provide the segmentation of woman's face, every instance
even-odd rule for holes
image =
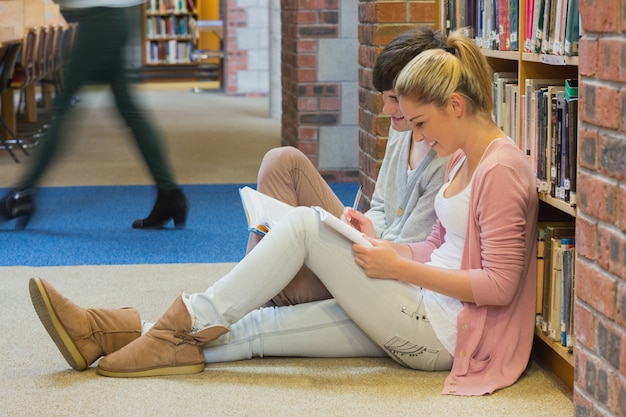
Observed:
[[[449,155],[456,151],[459,147],[453,129],[455,119],[449,108],[450,104],[444,109],[439,108],[432,104],[422,104],[410,99],[400,97],[398,101],[402,113],[413,132],[413,137],[420,137],[425,141],[441,156]]]
[[[393,90],[386,90],[382,92],[383,102],[384,103],[382,111],[385,114],[391,116],[391,124],[393,129],[399,132],[403,132],[411,130],[411,126],[407,121],[400,110],[398,99]]]

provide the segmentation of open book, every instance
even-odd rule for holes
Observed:
[[[248,223],[248,230],[263,236],[293,209],[294,207],[257,191],[247,186],[239,189],[240,194],[244,210],[246,214]],[[329,226],[352,242],[364,245],[371,246],[371,243],[364,238],[360,232],[327,211],[320,207],[311,207],[319,213],[321,221]]]

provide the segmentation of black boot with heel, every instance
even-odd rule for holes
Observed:
[[[13,190],[0,201],[0,218],[5,221],[17,219],[16,227],[20,229],[25,228],[30,218],[34,211],[33,193],[31,189],[25,189],[23,190]]]
[[[170,190],[162,189],[158,189],[157,199],[153,208],[149,216],[143,219],[138,219],[133,222],[132,227],[138,229],[156,229],[164,227],[172,218],[176,228],[184,228],[186,222],[188,210],[188,202],[182,190],[179,188]]]

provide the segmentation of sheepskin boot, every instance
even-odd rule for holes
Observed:
[[[31,278],[29,284],[30,295],[33,305],[44,327],[68,363],[73,369],[81,371],[86,369],[100,357],[116,351],[141,336],[141,322],[139,314],[136,309],[131,308],[109,309],[86,309],[77,305],[59,293],[45,280],[38,278]]]
[[[222,325],[213,325],[198,331],[192,331],[193,321],[192,314],[180,295],[160,319],[153,326],[147,333],[118,351],[102,359],[98,364],[97,373],[104,376],[115,377],[139,377],[187,374],[202,372],[204,368],[204,359],[201,347],[216,339],[230,330]]]

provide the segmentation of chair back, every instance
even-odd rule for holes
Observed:
[[[12,88],[21,88],[34,82],[37,68],[36,67],[37,44],[39,29],[38,27],[32,27],[27,30],[23,40],[21,50],[22,52],[17,63],[16,63],[10,84]]]
[[[0,61],[0,95],[9,89],[10,84],[14,71],[16,63],[18,59],[22,44],[18,43],[14,43],[16,44],[11,44],[7,47],[3,57]]]
[[[65,28],[61,25],[55,25],[54,33],[53,50],[51,62],[51,73],[60,69],[62,65],[63,41],[66,33],[70,29]]]
[[[35,80],[39,80],[43,78],[46,72],[47,56],[47,45],[49,33],[50,32],[48,27],[41,27],[38,34],[35,51]]]

